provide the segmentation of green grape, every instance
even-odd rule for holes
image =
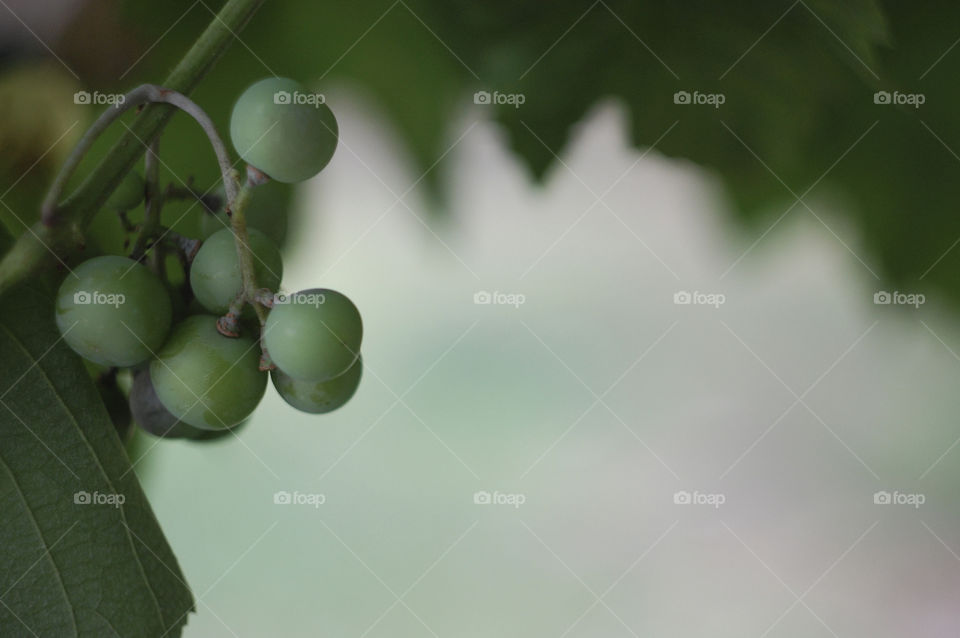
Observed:
[[[242,289],[242,280],[234,235],[232,229],[226,228],[211,235],[201,246],[190,267],[190,285],[198,301],[209,311],[218,314],[225,313]],[[281,280],[283,265],[279,249],[266,235],[254,229],[248,229],[249,245],[254,255],[253,262],[256,281],[259,287],[277,290]]]
[[[131,170],[123,177],[121,181],[105,202],[105,207],[114,210],[125,211],[135,209],[144,199],[145,182],[142,176],[136,170]]]
[[[246,421],[232,427],[218,430],[201,430],[179,420],[164,407],[156,393],[147,367],[136,372],[129,396],[129,411],[140,428],[152,435],[165,438],[182,438],[201,441],[216,440],[237,431]]]
[[[344,373],[332,379],[318,383],[298,381],[278,369],[272,370],[271,377],[274,386],[283,399],[294,408],[307,413],[318,414],[332,412],[345,404],[351,399],[358,387],[361,379],[363,366],[361,357]]]
[[[278,295],[275,303],[266,320],[263,339],[272,360],[284,373],[300,381],[317,382],[331,379],[345,372],[358,359],[363,332],[361,317],[355,305],[344,294],[328,289],[310,289],[286,296]]]
[[[171,323],[171,303],[167,290],[157,276],[141,264],[120,256],[101,256],[83,262],[66,278],[59,288],[56,304],[56,323],[65,341],[73,350],[86,359],[107,366],[128,367],[146,361],[163,343]]]
[[[234,147],[243,159],[275,180],[286,183],[299,182],[314,176],[324,168],[333,155],[338,140],[338,126],[332,111],[318,99],[319,95],[309,92],[296,81],[285,78],[267,78],[257,82],[245,90],[236,101],[231,117],[230,134]]]
[[[256,342],[248,337],[230,338],[221,335],[216,328],[217,317],[207,315],[193,315],[177,325],[155,359],[150,362],[150,377],[157,396],[165,408],[178,419],[199,429],[214,430],[230,427],[239,423],[250,415],[260,402],[265,390],[267,375],[258,369],[260,353]]]

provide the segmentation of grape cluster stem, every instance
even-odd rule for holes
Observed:
[[[123,101],[106,109],[85,132],[64,163],[49,190],[41,206],[41,218],[44,225],[51,226],[57,221],[57,204],[69,179],[83,158],[103,132],[129,110],[150,103],[163,103],[172,105],[188,114],[199,124],[206,134],[216,155],[223,179],[228,201],[234,200],[238,194],[238,182],[226,146],[206,112],[188,97],[177,91],[153,84],[143,84],[125,94]]]
[[[266,305],[256,282],[252,251],[250,247],[245,215],[254,188],[269,181],[269,177],[257,168],[247,165],[244,183],[239,185],[238,172],[233,169],[227,149],[212,120],[200,106],[179,92],[156,85],[144,84],[129,92],[118,106],[108,108],[85,133],[64,164],[49,191],[42,206],[44,224],[53,224],[56,218],[56,205],[69,178],[89,149],[104,130],[127,110],[146,103],[156,102],[170,104],[190,115],[203,129],[217,157],[228,202],[226,208],[234,235],[242,281],[242,291],[228,312],[218,323],[218,329],[227,336],[238,336],[237,323],[242,306],[247,303],[253,306],[262,330],[266,317]],[[165,274],[163,264],[165,248],[162,242],[153,241],[162,233],[161,212],[165,198],[158,185],[159,177],[158,140],[153,140],[145,155],[145,219],[131,254],[132,259],[139,261],[144,258],[148,249],[152,249],[149,266],[162,278]],[[199,246],[183,247],[187,262]]]
[[[27,228],[0,261],[0,294],[62,260],[82,241],[82,233],[89,225],[102,204],[142,153],[140,149],[141,140],[154,140],[167,124],[174,111],[165,103],[144,108],[129,128],[99,161],[86,178],[66,200],[58,201],[66,183],[66,177],[57,186],[56,195],[48,195],[43,204],[41,219]],[[238,34],[265,0],[227,0],[184,56],[164,80],[164,86],[186,94],[192,91],[213,66],[229,45],[237,40]],[[81,154],[72,155],[70,173],[80,164]],[[111,105],[107,110],[120,111]]]
[[[159,192],[158,184],[159,176],[159,139],[151,143],[145,155],[144,163],[145,183],[145,218],[131,253],[131,258],[137,261],[141,260],[146,250],[148,240],[156,237],[160,224],[160,215],[163,203],[162,196]],[[154,256],[160,252],[160,246],[154,246]]]
[[[237,321],[244,304],[249,303],[254,309],[260,325],[260,334],[261,357],[259,366],[261,370],[272,370],[274,366],[263,342],[262,335],[268,309],[272,306],[273,292],[257,287],[252,251],[250,247],[245,215],[245,211],[255,187],[265,184],[269,181],[269,177],[254,166],[248,165],[246,171],[246,178],[236,198],[227,205],[227,213],[230,218],[238,255],[242,281],[242,291],[230,307],[227,314],[218,321],[218,330],[228,336],[237,336]]]

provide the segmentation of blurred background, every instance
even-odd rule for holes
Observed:
[[[960,6],[936,2],[924,12],[892,1],[650,4],[646,2],[317,2],[271,0],[193,95],[224,131],[233,100],[250,82],[267,75],[292,76],[322,91],[341,124],[340,148],[326,171],[295,189],[273,184],[256,200],[255,223],[285,244],[285,289],[328,286],[348,293],[365,315],[364,380],[353,402],[331,415],[316,418],[290,410],[272,389],[239,437],[200,445],[140,437],[130,450],[135,466],[198,602],[186,636],[772,636],[955,636],[960,628],[960,514],[955,489],[960,473],[958,280],[960,134],[954,80],[960,70]],[[100,107],[80,99],[160,81],[218,9],[202,0],[158,3],[5,0],[0,8],[0,149],[0,219],[14,237],[30,222],[56,169]],[[178,115],[162,137],[163,181],[207,190],[217,186],[216,163],[196,125]],[[90,251],[122,252],[124,240],[114,216],[95,220]],[[185,203],[165,209],[166,223],[200,237],[202,213]],[[110,133],[87,164],[109,147]]]

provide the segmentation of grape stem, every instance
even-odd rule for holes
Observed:
[[[147,247],[147,241],[155,235],[160,225],[160,215],[163,203],[163,198],[158,186],[159,178],[159,139],[155,139],[150,145],[145,155],[144,163],[145,191],[145,218],[132,251],[130,257],[137,261],[141,260]],[[160,265],[154,263],[154,267]]]
[[[191,116],[199,124],[206,134],[216,155],[221,173],[228,202],[237,198],[239,189],[237,172],[233,168],[228,151],[213,122],[206,112],[188,97],[176,91],[157,87],[161,92],[160,99],[156,101],[172,104]]]
[[[165,188],[165,198],[167,201],[178,200],[192,200],[200,203],[206,212],[213,214],[222,209],[225,203],[225,197],[213,192],[201,193],[194,188],[193,182],[193,178],[189,176],[186,186],[177,186],[171,183]]]
[[[266,311],[264,305],[258,301],[260,291],[256,284],[253,256],[250,246],[245,215],[245,210],[252,196],[253,188],[264,183],[269,179],[255,167],[247,166],[247,177],[236,198],[228,202],[227,211],[231,221],[231,227],[234,234],[243,285],[242,294],[243,301],[252,305],[256,313],[259,322],[262,328],[266,319]]]
[[[216,325],[218,331],[225,336],[234,338],[239,336],[239,320],[245,301],[245,296],[242,290],[231,303],[226,314],[219,318]]]
[[[236,320],[244,303],[248,303],[254,307],[261,329],[267,319],[264,304],[260,302],[262,292],[257,286],[252,251],[250,247],[245,215],[245,210],[252,196],[253,188],[268,182],[270,177],[252,166],[247,166],[246,178],[242,186],[238,188],[237,172],[233,169],[226,147],[209,116],[199,105],[180,93],[153,85],[142,85],[148,89],[142,93],[142,98],[148,101],[169,103],[184,111],[200,124],[212,145],[220,167],[228,202],[226,208],[231,221],[242,279],[242,291],[225,317],[223,326],[227,336],[236,336]],[[141,260],[148,247],[148,241],[157,236],[160,230],[160,218],[164,197],[159,191],[158,141],[154,140],[147,152],[145,160],[146,198],[146,214],[144,222],[131,255],[132,259]],[[151,255],[151,268],[160,275],[164,275],[163,261],[164,245],[154,243]],[[69,161],[65,168],[71,167]]]
[[[217,157],[228,201],[234,199],[238,192],[238,182],[226,146],[206,112],[188,97],[174,90],[151,84],[143,84],[124,95],[124,99],[115,106],[109,106],[88,129],[66,160],[50,188],[41,207],[42,222],[47,226],[54,225],[57,215],[57,204],[69,179],[87,153],[101,134],[127,111],[147,103],[164,103],[172,105],[188,114],[199,124],[206,134]]]
[[[163,230],[163,236],[162,243],[176,253],[180,259],[186,272],[189,265],[193,260],[202,244],[201,240],[191,238],[181,235],[175,231],[161,227]]]
[[[253,253],[250,247],[245,215],[245,211],[252,195],[253,189],[268,182],[270,177],[249,164],[246,169],[246,179],[236,199],[228,204],[227,213],[231,220],[231,227],[234,235],[242,279],[242,289],[226,314],[218,320],[217,326],[219,331],[226,336],[237,336],[238,320],[244,304],[248,303],[254,308],[260,327],[260,340],[261,355],[259,365],[261,372],[275,369],[262,338],[268,308],[272,307],[274,295],[269,289],[261,289],[257,287],[253,259]]]

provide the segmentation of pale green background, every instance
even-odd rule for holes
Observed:
[[[302,214],[287,256],[285,288],[334,287],[352,297],[364,314],[366,378],[351,404],[328,417],[305,416],[285,406],[271,388],[241,439],[215,445],[161,442],[138,467],[154,507],[199,602],[186,636],[592,637],[649,636],[773,637],[953,635],[960,624],[960,514],[955,499],[960,453],[956,448],[960,335],[932,295],[919,310],[873,305],[877,269],[853,232],[836,221],[824,192],[807,200],[830,229],[799,205],[750,248],[769,227],[735,230],[715,179],[691,164],[628,149],[622,112],[610,103],[592,113],[542,188],[531,184],[479,107],[469,105],[449,141],[462,137],[437,167],[450,184],[450,222],[430,228],[422,183],[395,204],[416,179],[392,133],[361,98],[342,92],[330,95],[342,127],[342,144],[329,168],[300,192]],[[874,505],[872,493],[882,489],[925,494],[922,508]],[[677,290],[720,292],[727,296],[722,308],[673,305]],[[527,501],[519,508],[472,503],[476,490],[522,493]],[[674,505],[676,490],[724,494],[721,508]],[[479,290],[524,294],[521,308],[473,304]],[[325,494],[321,507],[273,504],[276,490]]]

